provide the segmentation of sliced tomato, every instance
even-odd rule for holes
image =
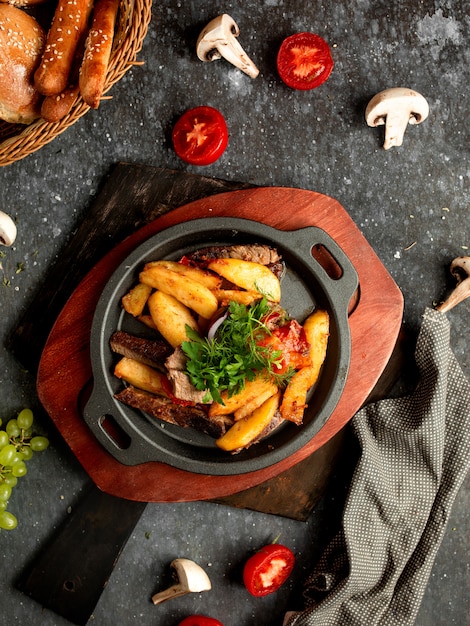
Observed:
[[[329,47],[326,41],[317,34],[306,32],[301,32],[287,37],[281,44],[277,58],[277,68],[282,81],[291,88],[301,90],[309,90],[317,87],[326,81],[332,72],[334,64]]]
[[[280,363],[276,372],[279,374],[285,373],[290,367],[296,370],[310,365],[309,346],[304,329],[296,320],[290,320],[289,322],[273,330],[271,334],[258,342],[260,346],[269,347],[272,351],[281,352]]]
[[[243,579],[246,589],[254,596],[259,597],[267,595],[276,591],[284,584],[290,575],[294,567],[295,561],[295,557],[292,551],[288,547],[278,544],[271,544],[264,547],[249,558],[244,567],[243,575]]]
[[[201,615],[194,615],[186,617],[178,626],[223,626],[223,624],[219,621],[217,619]]]
[[[175,151],[179,158],[190,164],[201,166],[209,165],[217,160],[224,152],[228,144],[228,129],[223,115],[215,108],[208,106],[201,106],[186,111],[175,124],[172,134],[172,139]]]

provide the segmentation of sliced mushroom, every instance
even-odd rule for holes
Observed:
[[[457,281],[457,285],[447,299],[435,308],[439,311],[445,313],[470,296],[470,257],[466,256],[461,256],[453,260],[450,266],[450,271]]]
[[[393,146],[402,146],[404,134],[408,124],[414,125],[419,124],[427,118],[429,113],[429,105],[425,98],[417,92],[407,88],[391,88],[378,93],[371,99],[366,108],[365,117],[367,124],[372,127],[380,126],[385,124],[385,138],[383,146],[386,151]]]
[[[224,57],[229,62],[244,72],[252,78],[256,78],[259,74],[259,70],[242,48],[237,39],[239,35],[239,28],[233,18],[227,14],[222,14],[210,21],[201,32],[198,38],[196,46],[197,55],[199,59],[205,62],[210,62]]]
[[[157,593],[152,596],[152,601],[155,605],[160,604],[168,600],[191,593],[196,593],[211,590],[211,583],[209,578],[205,571],[195,562],[188,559],[179,558],[172,561],[170,565],[175,571],[178,582],[167,589]]]
[[[0,244],[7,246],[11,246],[14,242],[16,238],[17,233],[17,229],[15,224],[11,217],[2,211],[0,211]]]

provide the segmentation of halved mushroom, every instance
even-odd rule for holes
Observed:
[[[461,256],[453,260],[450,266],[450,271],[457,281],[457,285],[455,288],[446,300],[435,308],[439,311],[445,313],[470,296],[470,257],[466,256]]]
[[[165,590],[157,593],[152,596],[152,602],[156,605],[171,599],[191,593],[196,593],[211,590],[211,581],[205,571],[197,564],[193,561],[183,558],[179,558],[172,561],[170,565],[174,569],[177,576],[177,583]]]
[[[410,124],[414,125],[419,124],[427,118],[429,113],[429,105],[425,98],[417,92],[407,88],[398,87],[387,89],[377,94],[371,99],[366,108],[365,117],[367,124],[372,127],[380,126],[385,124],[385,138],[383,146],[386,151],[393,146],[401,146],[406,128]]]
[[[259,75],[259,70],[242,48],[237,39],[239,35],[239,28],[233,18],[227,14],[222,14],[210,21],[201,32],[198,38],[196,46],[197,57],[204,62],[210,62],[224,57],[228,61],[254,79]]]
[[[11,217],[2,211],[0,211],[0,244],[6,246],[11,246],[14,242],[16,238],[17,233],[17,229],[15,224]]]

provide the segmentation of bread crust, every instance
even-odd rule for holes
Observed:
[[[49,1],[50,0],[0,0],[0,4],[7,4],[12,5],[16,7],[26,7],[33,6],[45,3]]]
[[[1,3],[0,9],[0,118],[10,123],[28,124],[40,117],[40,108],[42,97],[35,88],[33,76],[41,57],[45,41],[45,32],[36,20],[31,16],[17,7]]]
[[[111,54],[118,11],[120,0],[97,0],[94,8],[92,24],[86,42],[83,60],[80,70],[79,83],[82,99],[92,108],[97,109],[103,92],[109,61]]]
[[[78,84],[67,87],[67,88],[57,95],[46,96],[42,102],[41,111],[41,115],[46,122],[55,123],[64,118],[71,110],[79,95],[79,90]]]
[[[37,90],[45,96],[57,95],[64,91],[68,85],[73,63],[78,45],[84,34],[87,30],[91,11],[93,6],[93,0],[58,0],[58,2],[47,37],[45,49],[39,66],[35,73],[34,79]]]

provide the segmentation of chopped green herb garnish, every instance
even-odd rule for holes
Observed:
[[[249,307],[232,301],[229,306],[227,318],[221,325],[212,339],[202,337],[187,325],[186,330],[189,340],[182,343],[181,348],[188,358],[186,371],[193,385],[200,391],[207,390],[205,401],[213,400],[222,404],[221,391],[227,391],[229,397],[244,390],[246,381],[253,381],[262,371],[269,377],[273,378],[278,386],[292,375],[290,371],[282,375],[275,374],[275,368],[280,367],[282,352],[259,345],[259,341],[271,333],[263,321],[271,309],[265,297]]]

